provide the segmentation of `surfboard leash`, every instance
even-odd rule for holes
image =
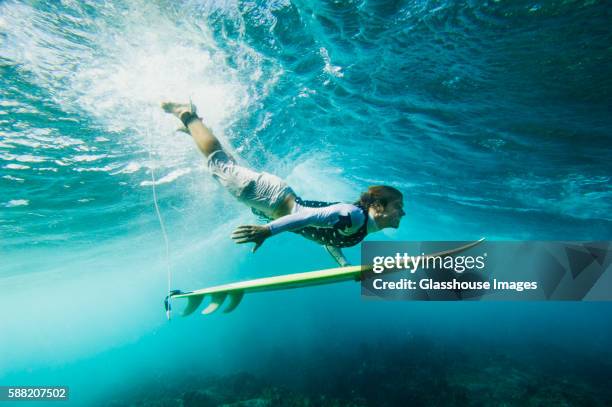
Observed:
[[[171,306],[170,301],[175,292],[181,290],[171,290],[172,278],[169,254],[169,241],[164,223],[158,203],[156,187],[156,180],[154,168],[152,151],[153,145],[149,126],[147,126],[147,136],[149,143],[149,147],[148,151],[150,166],[151,179],[152,185],[153,201],[156,213],[164,240],[165,246],[165,261],[167,277],[167,289],[168,294],[164,301],[166,312],[166,316],[169,321],[171,318]]]

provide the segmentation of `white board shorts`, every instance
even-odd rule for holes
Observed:
[[[222,150],[217,150],[208,157],[208,167],[213,177],[233,195],[240,201],[272,218],[279,206],[289,194],[295,194],[285,181],[275,175],[264,172],[257,172],[245,167],[238,165],[234,159],[228,156],[226,152]]]

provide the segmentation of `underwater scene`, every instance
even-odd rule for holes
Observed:
[[[526,1],[240,0],[24,1],[0,0],[0,371],[0,391],[31,386],[68,387],[67,400],[19,400],[0,397],[0,406],[57,405],[114,407],[137,406],[612,406],[612,303],[603,301],[393,301],[362,298],[358,281],[232,296],[233,312],[180,314],[192,300],[168,295],[236,282],[360,264],[360,241],[378,241],[611,241],[612,237],[612,19],[609,2],[593,0]],[[355,226],[354,242],[343,233],[308,240],[281,222],[292,216],[324,210],[308,207],[308,200],[347,203],[357,214],[328,214],[348,228]],[[386,201],[374,199],[364,208],[356,203],[373,184],[403,196],[391,213]],[[243,200],[249,187],[254,200],[266,195],[267,220],[253,213]],[[345,246],[341,260],[325,251],[323,240]],[[218,307],[214,296],[203,303],[206,312]]]

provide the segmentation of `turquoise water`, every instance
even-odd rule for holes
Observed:
[[[537,2],[232,1],[0,2],[0,310],[0,384],[70,384],[72,405],[84,405],[122,398],[121,391],[175,381],[168,394],[192,387],[185,375],[214,377],[245,372],[293,389],[316,371],[347,375],[362,348],[421,337],[452,350],[482,349],[482,359],[471,364],[475,372],[491,352],[513,349],[502,376],[525,361],[525,348],[548,364],[572,357],[610,365],[610,306],[606,304],[441,304],[364,302],[357,283],[248,296],[234,314],[166,320],[162,306],[171,270],[171,287],[186,290],[234,280],[332,267],[333,263],[319,246],[291,234],[272,238],[254,255],[228,238],[234,227],[256,219],[208,176],[205,163],[187,135],[173,132],[178,122],[159,110],[159,101],[193,99],[205,121],[228,148],[252,167],[281,175],[305,199],[353,201],[367,185],[385,183],[403,190],[407,215],[399,230],[377,234],[381,240],[470,240],[475,238],[541,240],[610,240],[612,236],[611,142],[612,35],[606,2],[591,1]],[[168,255],[153,201],[153,183],[169,241]],[[348,259],[358,263],[359,249],[348,249]],[[572,368],[560,380],[572,381]]]

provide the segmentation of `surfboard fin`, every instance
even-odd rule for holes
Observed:
[[[229,300],[230,302],[223,312],[225,313],[229,313],[233,311],[240,303],[244,295],[244,291],[237,291],[229,294],[230,299]]]
[[[220,293],[216,293],[212,294],[212,298],[210,303],[208,305],[201,313],[203,315],[207,315],[212,313],[216,311],[221,305],[227,296],[227,292],[218,292]]]
[[[193,296],[187,297],[188,299],[188,303],[182,314],[184,316],[190,315],[191,314],[199,307],[203,300],[205,296],[205,294],[198,296]]]

